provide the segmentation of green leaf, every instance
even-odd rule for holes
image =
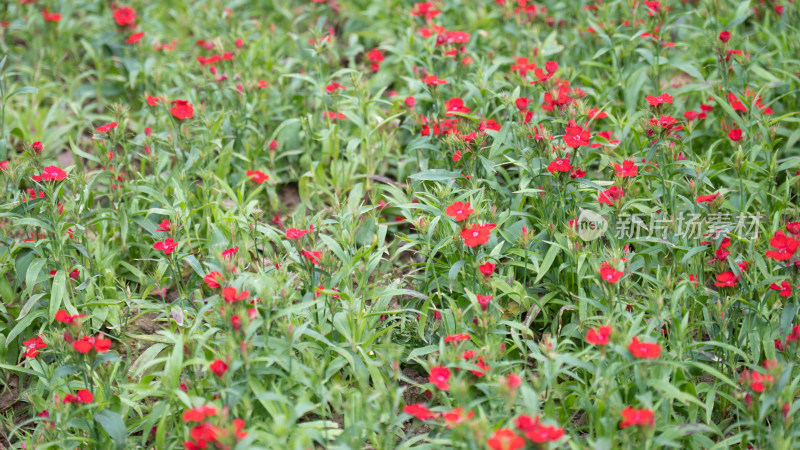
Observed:
[[[547,273],[550,267],[553,263],[556,257],[562,248],[552,243],[539,269],[537,277],[534,282],[534,284],[539,282]]]
[[[5,339],[6,343],[12,342],[15,338],[26,330],[30,325],[32,321],[40,317],[44,316],[44,312],[40,310],[26,315],[20,320],[18,320],[14,327],[8,334]]]
[[[202,266],[195,256],[188,253],[183,259],[189,264],[198,276],[202,278],[205,277],[205,274]]]
[[[12,97],[19,94],[27,94],[34,93],[38,92],[38,89],[34,87],[30,86],[26,86],[17,89],[9,94],[6,98],[6,101],[10,99]]]
[[[421,181],[429,181],[448,182],[460,177],[461,173],[457,171],[450,171],[443,169],[432,169],[424,171],[409,176],[409,178],[414,180]]]
[[[167,362],[165,369],[166,381],[164,384],[170,390],[176,389],[180,383],[180,377],[183,366],[184,347],[182,336],[176,335],[173,349],[170,357]]]
[[[51,295],[49,313],[50,321],[54,320],[56,312],[60,309],[66,295],[66,273],[63,269],[57,271],[54,278],[51,291]]]
[[[93,415],[96,422],[100,424],[103,429],[111,438],[114,443],[116,449],[125,449],[126,447],[127,429],[120,415],[113,411],[106,409]]]
[[[33,289],[35,286],[42,269],[46,263],[46,259],[36,259],[29,265],[27,271],[25,280],[26,284],[26,292],[29,297],[32,293]]]
[[[704,80],[704,79],[701,73],[697,68],[690,64],[686,62],[680,61],[675,62],[671,62],[672,66],[688,74],[694,78],[700,80]]]

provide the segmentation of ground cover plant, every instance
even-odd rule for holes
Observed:
[[[800,11],[793,0],[576,1],[478,0],[147,1],[9,0],[0,5],[0,390],[0,443],[4,448],[371,449],[418,448],[794,448],[798,440],[800,243],[800,97]]]

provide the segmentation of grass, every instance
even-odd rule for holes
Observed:
[[[471,448],[794,448],[800,429],[793,417],[800,407],[798,292],[800,288],[800,130],[798,124],[800,70],[797,5],[784,1],[587,2],[403,1],[140,2],[112,7],[107,2],[8,2],[0,7],[0,275],[0,443],[7,448]]]

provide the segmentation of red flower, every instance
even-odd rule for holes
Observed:
[[[232,287],[227,287],[222,290],[222,295],[226,303],[235,303],[240,300],[242,300],[246,298],[250,295],[249,291],[244,290],[239,293],[236,288]]]
[[[42,338],[42,335],[39,335],[28,340],[22,342],[25,351],[24,356],[28,358],[35,358],[38,354],[40,349],[48,347]]]
[[[470,340],[470,335],[468,334],[457,334],[453,335],[449,335],[445,337],[444,341],[445,343],[458,342],[469,340]]]
[[[221,286],[221,282],[225,280],[221,273],[217,272],[218,271],[213,271],[204,277],[203,280],[209,288],[217,288]]]
[[[293,228],[290,228],[286,230],[286,238],[291,239],[297,239],[302,237],[311,231],[309,230]]]
[[[370,62],[379,63],[384,61],[384,56],[380,50],[376,48],[371,50],[367,53],[367,58]]]
[[[346,115],[344,113],[338,112],[327,111],[323,114],[325,114],[325,116],[332,120],[342,120],[346,119]]]
[[[666,93],[664,93],[658,96],[651,96],[645,97],[651,107],[657,107],[663,104],[669,104],[673,103],[673,97]]]
[[[564,136],[563,138],[567,145],[572,148],[576,148],[582,146],[586,146],[590,145],[590,130],[581,128],[582,127],[576,125],[574,121],[570,121],[570,125],[566,127]]]
[[[192,118],[194,117],[194,112],[193,105],[186,100],[172,100],[173,107],[170,109],[170,113],[177,119],[182,120]]]
[[[485,135],[485,131],[488,130],[500,131],[502,127],[500,124],[495,121],[491,119],[486,119],[488,120],[485,120],[479,124],[479,131],[483,132]]]
[[[471,419],[474,415],[474,411],[470,411],[465,415],[462,407],[456,407],[442,416],[446,424],[447,428],[451,428],[464,422]]]
[[[597,329],[591,329],[587,331],[586,337],[586,341],[591,344],[603,346],[608,344],[610,341],[610,337],[612,332],[612,328],[609,324],[604,326],[601,326]]]
[[[788,344],[792,342],[799,341],[800,341],[800,325],[794,325],[791,332],[786,338],[786,343]]]
[[[404,101],[405,105],[409,108],[412,108],[416,105],[416,101],[414,97],[413,96],[409,96],[404,99]]]
[[[56,166],[46,166],[43,170],[41,176],[34,175],[33,178],[34,181],[60,181],[66,178],[67,174],[64,170]]]
[[[146,101],[149,106],[154,106],[163,101],[164,100],[160,97],[156,97],[148,95],[147,94]]]
[[[634,161],[632,160],[624,160],[622,165],[615,163],[614,167],[616,171],[616,176],[621,177],[634,177],[637,175],[638,169]]]
[[[493,273],[497,265],[490,262],[484,262],[486,263],[480,265],[479,268],[480,273],[484,275],[486,278],[490,277]]]
[[[463,105],[463,99],[456,97],[445,102],[446,116],[451,116],[457,113],[470,113],[471,109]]]
[[[322,252],[318,251],[312,251],[302,250],[301,252],[302,256],[309,260],[315,265],[319,265],[321,262]]]
[[[254,171],[250,170],[249,169],[246,173],[246,174],[250,179],[258,184],[262,184],[269,179],[269,176],[259,170]]]
[[[228,366],[224,361],[218,359],[209,364],[209,368],[216,376],[221,377],[227,372]]]
[[[153,244],[153,249],[161,251],[165,254],[169,254],[173,252],[178,245],[170,238],[167,239]]]
[[[515,420],[516,426],[523,432],[524,432],[527,438],[536,443],[541,444],[556,441],[562,438],[564,434],[564,430],[561,427],[544,425],[540,422],[540,418],[538,415],[532,418],[526,415],[522,415]]]
[[[735,286],[740,276],[735,275],[732,271],[727,271],[723,272],[716,276],[715,286],[720,287],[730,287]]]
[[[449,83],[445,80],[441,80],[435,75],[428,75],[422,80],[425,84],[432,85],[444,85]]]
[[[143,32],[137,32],[132,34],[125,40],[126,44],[134,44],[138,42],[143,37],[145,33]]]
[[[767,386],[772,384],[774,378],[770,375],[763,375],[755,371],[744,370],[742,374],[740,382],[747,384],[756,393],[761,393],[765,391]],[[767,366],[767,361],[765,361],[765,366]]]
[[[419,403],[421,404],[415,404],[407,405],[402,409],[406,413],[415,416],[419,420],[427,420],[433,418],[434,414],[429,410],[424,406],[426,405]]]
[[[783,297],[790,297],[792,293],[791,284],[787,281],[783,281],[780,286],[775,283],[772,284],[769,288],[773,290],[779,291],[779,295]]]
[[[529,99],[525,97],[519,97],[515,102],[517,108],[521,111],[527,110],[529,103]]]
[[[338,89],[343,89],[344,91],[345,87],[337,82],[336,83],[335,81],[330,83],[330,84],[326,86],[326,91],[330,94],[334,92]]]
[[[534,67],[534,74],[538,78],[529,84],[535,84],[543,82],[549,80],[558,69],[559,65],[558,62],[549,61],[545,63],[545,72],[538,68]]]
[[[237,253],[239,249],[238,245],[237,247],[229,248],[223,251],[222,253],[222,257],[224,258],[228,258],[233,255]]]
[[[613,186],[601,192],[598,198],[598,202],[602,204],[606,204],[611,205],[617,200],[621,199],[624,195],[624,191],[620,188],[616,186]]]
[[[471,372],[477,377],[482,377],[486,374],[484,373],[492,368],[485,363],[483,356],[479,356],[474,364],[480,368],[480,370],[472,370],[471,368]]]
[[[94,398],[93,394],[89,391],[85,389],[82,389],[77,392],[77,399],[81,402],[86,404],[91,403],[94,399]]]
[[[609,262],[603,262],[600,267],[599,272],[602,279],[612,284],[618,282],[620,278],[624,275],[623,271],[618,270],[611,266]]]
[[[182,420],[185,422],[201,422],[208,417],[212,417],[217,415],[218,411],[216,407],[212,406],[205,405],[187,410],[183,413]]]
[[[467,219],[470,215],[474,213],[474,210],[470,208],[470,202],[463,203],[463,202],[458,201],[453,203],[446,208],[446,214],[450,217],[457,221],[463,221]]]
[[[741,129],[737,128],[731,130],[728,134],[728,136],[733,142],[737,142],[743,139],[744,137],[743,133],[742,133]]]
[[[769,242],[770,246],[777,250],[769,250],[765,253],[767,258],[775,259],[777,261],[785,261],[790,259],[797,250],[800,245],[800,240],[797,240],[785,235],[783,231],[779,230],[774,235]]]
[[[113,17],[115,22],[121,27],[123,27],[131,24],[135,21],[136,17],[136,11],[129,7],[120,7],[113,11]]]
[[[112,343],[110,339],[100,337],[95,338],[88,338],[93,341],[94,348],[97,353],[104,353],[109,351]]]
[[[435,385],[438,389],[443,390],[448,390],[450,386],[448,382],[451,374],[450,370],[445,367],[439,366],[431,367],[429,377],[429,382]]]
[[[572,169],[569,158],[560,158],[554,160],[549,164],[547,169],[549,172],[554,174],[558,172],[570,172]]]
[[[415,17],[424,17],[427,22],[439,15],[441,13],[434,8],[433,2],[422,2],[414,5],[414,6],[410,12],[411,15]]]
[[[191,428],[190,435],[195,442],[189,441],[184,442],[184,448],[188,450],[203,449],[209,448],[209,444],[214,444],[223,433],[225,431],[216,426],[207,423],[203,423]]]
[[[504,380],[501,376],[500,385],[506,387],[510,390],[513,391],[520,387],[522,383],[522,378],[518,375],[513,373],[508,375]]]
[[[596,120],[608,117],[608,113],[600,111],[599,108],[591,108],[587,113],[587,117],[591,119],[595,119]]]
[[[43,19],[46,21],[57,23],[61,21],[62,15],[59,13],[53,13],[49,12],[47,8],[44,8],[42,11]]]
[[[487,441],[487,444],[490,450],[517,450],[522,449],[525,445],[525,440],[521,437],[517,435],[510,429],[497,429]]]
[[[172,227],[170,222],[166,219],[164,219],[159,225],[159,227],[155,230],[158,232],[167,232],[171,231]]]
[[[525,77],[528,71],[532,71],[536,68],[535,64],[529,62],[528,58],[524,57],[519,57],[516,59],[516,63],[509,68],[513,71],[518,71],[521,77]]]
[[[626,407],[621,413],[623,419],[620,423],[620,428],[625,428],[636,425],[643,425],[649,427],[654,426],[655,421],[654,412],[648,409],[635,409],[631,407]]]
[[[75,341],[72,343],[74,350],[80,353],[84,354],[88,354],[93,349],[93,345],[85,337]]]
[[[786,228],[788,232],[796,236],[800,236],[800,222],[792,222],[786,224]]]
[[[723,31],[719,34],[718,38],[722,43],[726,43],[730,40],[731,34],[729,31]]]
[[[73,315],[69,315],[67,311],[63,310],[59,310],[55,315],[55,320],[62,323],[71,324],[75,322],[76,320],[81,318],[86,317],[86,315],[80,314]]]
[[[715,194],[706,195],[702,195],[697,197],[696,200],[697,203],[709,203],[715,200],[720,194],[718,193],[713,193]]]
[[[469,247],[475,247],[487,243],[492,229],[493,229],[497,226],[493,224],[471,224],[470,227],[461,231],[460,235],[464,240],[464,244]]]
[[[487,310],[491,300],[493,299],[492,295],[482,296],[484,295],[476,295],[477,300],[483,312]]]
[[[582,170],[579,168],[574,168],[570,173],[570,177],[574,179],[578,179],[582,178],[586,176],[586,172]]]
[[[661,352],[661,347],[657,344],[653,343],[641,342],[635,336],[628,346],[629,350],[635,358],[646,359],[655,359],[659,357]]]

